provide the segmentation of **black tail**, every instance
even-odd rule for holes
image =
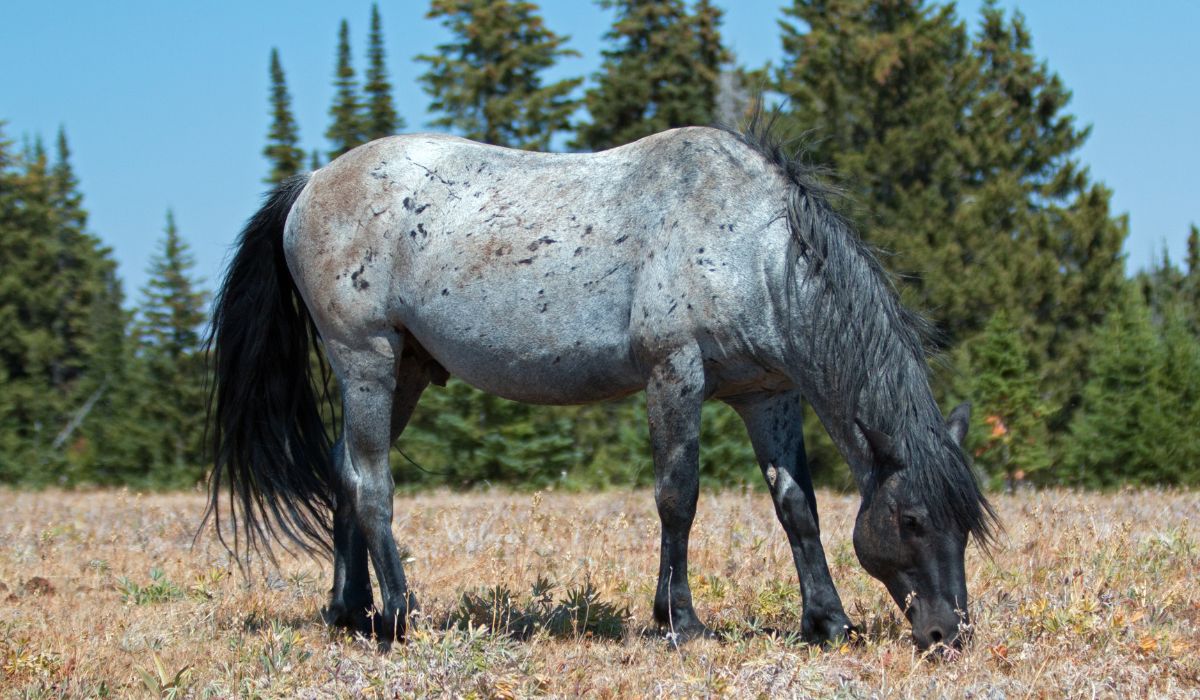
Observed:
[[[229,485],[234,555],[264,549],[271,556],[271,539],[291,541],[310,554],[329,550],[331,538],[331,443],[319,412],[310,369],[316,331],[288,269],[283,250],[283,233],[288,214],[310,177],[304,173],[281,183],[242,231],[235,254],[215,300],[208,346],[215,373],[208,406],[214,468],[210,478],[210,496],[202,527],[212,516],[221,542],[229,547],[221,531],[219,503],[223,485]]]

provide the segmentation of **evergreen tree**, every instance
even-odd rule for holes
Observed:
[[[716,100],[720,68],[731,56],[722,45],[719,33],[720,11],[709,2],[700,2],[695,15],[689,14],[683,0],[597,0],[603,8],[617,11],[617,19],[605,37],[614,47],[603,52],[604,60],[600,71],[595,77],[597,85],[586,92],[585,101],[591,121],[580,125],[571,147],[598,150],[616,146],[674,127],[711,124],[716,118]]]
[[[1077,153],[1091,130],[1077,127],[1073,116],[1064,112],[1072,96],[1055,73],[1032,55],[1032,38],[1019,12],[1007,20],[991,0],[983,8],[983,25],[973,47],[982,60],[981,94],[966,123],[976,157],[970,160],[980,200],[988,204],[972,211],[964,206],[961,220],[967,229],[977,230],[973,240],[1011,241],[1003,264],[979,278],[980,285],[992,284],[990,300],[1029,308],[1035,321],[1031,327],[1039,361],[1034,367],[1049,377],[1049,386],[1065,420],[1084,380],[1089,336],[1121,296],[1125,283],[1122,247],[1127,234],[1127,219],[1110,214],[1111,190],[1089,182],[1087,170],[1078,163]],[[990,293],[981,285],[975,297],[983,302]],[[964,327],[975,324],[965,313]]]
[[[1120,305],[1110,313],[1093,338],[1088,364],[1089,380],[1083,388],[1081,404],[1070,425],[1071,440],[1058,476],[1064,482],[1087,486],[1102,486],[1162,480],[1163,467],[1170,462],[1163,448],[1174,440],[1175,426],[1168,425],[1163,407],[1168,402],[1163,390],[1165,361],[1163,348],[1153,324],[1148,307],[1131,284],[1122,293]]]
[[[791,98],[792,118],[799,128],[817,134],[809,157],[842,173],[865,214],[848,212],[871,225],[861,227],[871,244],[896,253],[887,263],[902,278],[901,291],[908,303],[931,313],[948,348],[979,334],[997,309],[1006,309],[1031,344],[1030,371],[1045,378],[1056,430],[1062,431],[1086,376],[1085,352],[1091,330],[1102,321],[1123,283],[1125,219],[1110,215],[1110,191],[1090,182],[1075,155],[1088,135],[1065,110],[1071,96],[1058,77],[1033,56],[1031,37],[1019,13],[1008,19],[993,3],[985,4],[981,31],[973,41],[951,5],[930,5],[922,0],[794,0],[783,23],[785,60],[776,75],[776,88]]]
[[[1195,224],[1191,224],[1187,241],[1186,263],[1187,267],[1184,283],[1184,300],[1188,313],[1184,313],[1189,319],[1193,330],[1200,336],[1200,231]]]
[[[432,0],[427,19],[443,19],[443,25],[455,35],[453,41],[438,46],[438,54],[417,56],[430,67],[420,79],[432,99],[431,110],[442,114],[431,123],[453,129],[472,139],[503,146],[546,150],[554,133],[569,128],[568,120],[577,103],[568,96],[581,81],[574,78],[544,85],[541,74],[563,56],[578,56],[573,50],[562,48],[568,39],[546,28],[535,3],[517,0]]]
[[[969,448],[975,453],[975,464],[995,479],[1001,477],[1011,484],[1024,479],[1041,480],[1050,463],[1045,409],[1038,393],[1037,375],[1030,371],[1029,346],[1005,309],[999,310],[990,320],[982,333],[974,342],[968,343],[974,425],[969,434]]]
[[[363,119],[361,102],[352,62],[348,23],[344,20],[340,23],[334,84],[335,92],[334,102],[330,111],[332,121],[326,135],[333,147],[328,154],[331,160],[367,141]]]
[[[25,402],[29,397],[20,385],[25,367],[25,348],[16,330],[23,325],[23,281],[21,276],[31,243],[27,234],[16,222],[19,209],[20,188],[12,145],[3,132],[5,123],[0,120],[0,258],[6,262],[0,269],[0,327],[6,329],[0,336],[0,482],[11,483],[21,478],[27,426]]]
[[[0,345],[4,400],[0,401],[0,440],[7,449],[0,456],[0,479],[33,483],[68,482],[87,480],[85,455],[88,451],[87,421],[96,417],[91,411],[107,389],[107,371],[119,361],[113,338],[123,333],[119,286],[110,252],[86,231],[86,219],[64,132],[57,139],[57,159],[51,163],[39,139],[26,148],[24,155],[14,159],[5,140],[0,136],[0,256],[6,261],[0,279],[0,314],[5,330]]]
[[[284,72],[280,62],[277,49],[272,48],[270,60],[271,97],[272,122],[268,135],[268,142],[263,152],[270,164],[270,174],[263,180],[268,184],[277,184],[298,173],[303,169],[304,152],[299,146],[298,126],[291,111],[291,97],[288,91]]]
[[[172,212],[168,209],[163,241],[149,268],[149,281],[143,289],[136,332],[140,358],[144,365],[149,390],[138,409],[144,425],[152,426],[158,439],[148,444],[141,466],[146,484],[190,486],[201,478],[205,461],[203,441],[206,402],[205,381],[207,367],[203,351],[200,330],[205,318],[206,295],[192,275],[194,263],[186,243],[179,235]]]
[[[429,479],[459,488],[503,484],[525,488],[545,487],[561,480],[579,461],[579,454],[571,437],[571,426],[561,412],[508,401],[480,392],[453,378],[444,389],[433,387],[425,393],[414,417],[401,439],[401,447],[428,471],[422,473],[406,461],[395,462],[398,483],[410,485],[428,483]]]
[[[1189,226],[1189,233],[1187,239],[1187,255],[1186,259],[1187,269],[1187,273],[1190,277],[1195,276],[1200,276],[1200,231],[1194,223]]]
[[[1165,311],[1161,325],[1161,335],[1163,350],[1162,392],[1164,400],[1160,407],[1165,433],[1159,447],[1159,471],[1152,481],[1190,486],[1200,485],[1200,338],[1191,322],[1195,317],[1195,307],[1183,300]]]
[[[373,3],[372,7],[368,51],[368,66],[366,72],[366,81],[363,88],[366,100],[364,120],[364,138],[368,141],[393,135],[405,128],[405,123],[395,109],[390,84],[387,74],[382,26],[378,5]]]

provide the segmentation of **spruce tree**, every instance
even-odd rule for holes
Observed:
[[[1162,392],[1163,400],[1160,407],[1165,434],[1159,446],[1159,470],[1154,482],[1193,486],[1200,485],[1200,338],[1192,322],[1195,317],[1195,307],[1184,299],[1165,310],[1160,326],[1163,349]]]
[[[535,3],[518,0],[432,0],[427,19],[439,19],[455,38],[437,47],[437,54],[417,56],[430,67],[419,79],[433,99],[430,110],[442,114],[431,123],[458,131],[465,137],[501,146],[546,150],[554,134],[569,127],[568,120],[577,103],[569,95],[581,81],[575,78],[544,85],[542,74],[562,57],[579,55],[563,46],[569,38],[558,35],[546,27]]]
[[[1038,378],[1030,369],[1030,347],[1007,311],[1002,309],[994,314],[980,336],[968,345],[974,425],[969,433],[969,448],[975,453],[975,464],[994,478],[1003,478],[1011,484],[1026,479],[1042,481],[1050,464],[1045,406],[1039,395]]]
[[[1186,305],[1186,314],[1194,331],[1200,336],[1200,231],[1195,224],[1191,224],[1187,240],[1186,264],[1187,266],[1184,284],[1184,298]]]
[[[1175,427],[1168,424],[1168,412],[1163,410],[1169,399],[1164,390],[1164,350],[1142,297],[1131,284],[1123,287],[1119,305],[1107,316],[1104,323],[1091,339],[1088,367],[1089,378],[1081,393],[1081,403],[1070,424],[1070,440],[1057,474],[1061,482],[1085,486],[1105,486],[1162,480],[1169,455],[1165,449],[1175,437]]]
[[[151,390],[139,408],[143,423],[152,427],[159,439],[148,446],[142,463],[144,484],[190,486],[202,476],[205,462],[203,439],[206,401],[205,380],[207,370],[200,332],[205,319],[206,296],[192,272],[194,262],[186,243],[180,236],[172,212],[168,209],[162,244],[150,264],[148,282],[142,291],[136,334],[139,352]]]
[[[1189,226],[1189,233],[1187,239],[1187,251],[1186,255],[1187,273],[1190,276],[1200,276],[1200,231],[1194,223]]]
[[[377,4],[373,3],[367,57],[368,62],[363,89],[365,97],[364,138],[368,141],[393,135],[405,128],[405,122],[395,109],[386,67],[382,22]]]
[[[591,120],[579,125],[572,147],[593,150],[610,148],[674,127],[711,124],[716,119],[716,99],[720,66],[730,58],[719,36],[720,11],[708,2],[701,2],[695,15],[689,14],[683,0],[597,0],[602,8],[616,10],[617,19],[605,36],[613,47],[603,52],[604,60],[595,80],[597,84],[586,92],[585,101]]]
[[[57,158],[52,164],[39,138],[19,157],[12,156],[4,139],[0,137],[0,256],[6,261],[0,279],[0,317],[6,325],[0,345],[4,400],[0,402],[0,439],[8,448],[0,457],[0,478],[36,483],[69,483],[88,480],[88,427],[96,418],[93,408],[107,390],[107,373],[115,364],[123,322],[119,284],[110,251],[86,230],[87,219],[70,160],[70,152],[64,132],[57,139]]]
[[[414,417],[400,440],[400,447],[427,471],[421,471],[405,460],[394,461],[398,483],[412,485],[433,482],[459,488],[505,484],[522,488],[540,488],[556,483],[579,462],[579,452],[571,436],[571,425],[560,411],[511,402],[476,390],[456,379],[451,379],[445,388],[432,387],[425,393]]]
[[[1033,54],[1031,37],[1020,14],[1008,17],[992,3],[985,4],[980,32],[973,40],[951,5],[932,5],[921,0],[795,0],[784,13],[784,63],[776,75],[776,88],[791,98],[791,116],[798,130],[815,134],[809,157],[841,173],[860,209],[850,212],[871,244],[896,253],[885,262],[900,276],[902,294],[910,304],[931,314],[947,348],[978,335],[998,308],[1008,310],[1031,344],[1030,371],[1045,377],[1055,428],[1061,435],[1086,376],[1085,350],[1091,330],[1102,321],[1123,283],[1125,220],[1110,213],[1110,191],[1090,182],[1076,155],[1088,134],[1066,110],[1071,95],[1058,77]]]
[[[284,72],[280,62],[277,49],[273,48],[270,55],[271,107],[272,121],[268,136],[268,141],[262,152],[270,164],[270,172],[264,180],[267,184],[277,184],[298,173],[303,169],[304,152],[298,145],[299,141],[298,127],[291,110],[291,97],[288,91]]]
[[[22,477],[23,461],[27,435],[26,403],[31,396],[22,383],[25,366],[25,349],[17,331],[22,326],[24,281],[22,274],[31,243],[27,234],[17,222],[20,200],[20,186],[12,144],[4,135],[5,122],[0,121],[0,258],[6,262],[0,269],[0,327],[6,329],[0,336],[0,482],[13,483]]]
[[[367,141],[363,120],[361,99],[358,93],[358,87],[352,63],[348,23],[343,19],[339,31],[334,85],[335,89],[334,102],[330,110],[332,121],[326,133],[328,139],[333,146],[327,154],[331,160]]]

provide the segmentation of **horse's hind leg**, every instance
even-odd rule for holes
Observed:
[[[346,472],[344,461],[345,450],[343,440],[339,439],[333,449],[336,485],[336,507],[334,515],[334,579],[329,606],[322,612],[326,624],[369,634],[373,625],[372,614],[374,606],[371,585],[368,570],[368,552],[366,540],[357,524],[352,503],[352,485],[344,476]]]
[[[401,336],[393,331],[383,335],[366,336],[346,343],[339,338],[329,338],[326,345],[340,382],[344,413],[342,452],[336,462],[340,487],[339,510],[345,516],[340,501],[348,502],[358,534],[350,527],[348,516],[343,522],[344,540],[347,566],[341,592],[344,597],[353,591],[347,585],[353,583],[360,594],[364,578],[362,566],[354,551],[359,533],[373,562],[382,600],[382,615],[374,620],[374,631],[382,641],[389,642],[402,637],[411,602],[401,560],[391,531],[393,484],[388,458],[391,440]],[[357,570],[349,567],[358,563]]]
[[[816,503],[803,445],[802,416],[802,400],[797,391],[779,394],[765,395],[730,403],[745,423],[762,471],[770,489],[777,516],[788,537],[799,578],[803,605],[802,634],[806,641],[821,642],[845,637],[851,627],[831,578],[821,543]]]
[[[683,640],[706,634],[707,630],[695,613],[688,581],[687,548],[698,499],[700,410],[704,396],[705,380],[699,350],[678,352],[654,368],[646,389],[647,407],[655,473],[655,496],[662,529],[659,576],[653,608],[655,620]]]
[[[382,615],[374,614],[372,591],[368,570],[368,551],[366,538],[357,521],[351,501],[350,484],[343,483],[339,475],[337,506],[334,522],[334,582],[329,606],[324,612],[325,623],[369,634],[380,626]],[[394,443],[404,429],[423,391],[429,383],[429,376],[423,363],[406,354],[398,369],[392,408],[390,442]],[[337,475],[343,474],[344,445],[340,439],[333,451]]]

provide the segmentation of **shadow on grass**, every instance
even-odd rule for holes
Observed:
[[[628,609],[603,600],[591,584],[567,590],[564,596],[556,600],[551,593],[553,587],[547,580],[539,579],[532,587],[528,595],[522,596],[502,585],[463,594],[456,607],[440,626],[445,629],[474,630],[483,629],[493,634],[524,641],[540,632],[555,638],[584,638],[622,639],[625,635],[631,617]]]

